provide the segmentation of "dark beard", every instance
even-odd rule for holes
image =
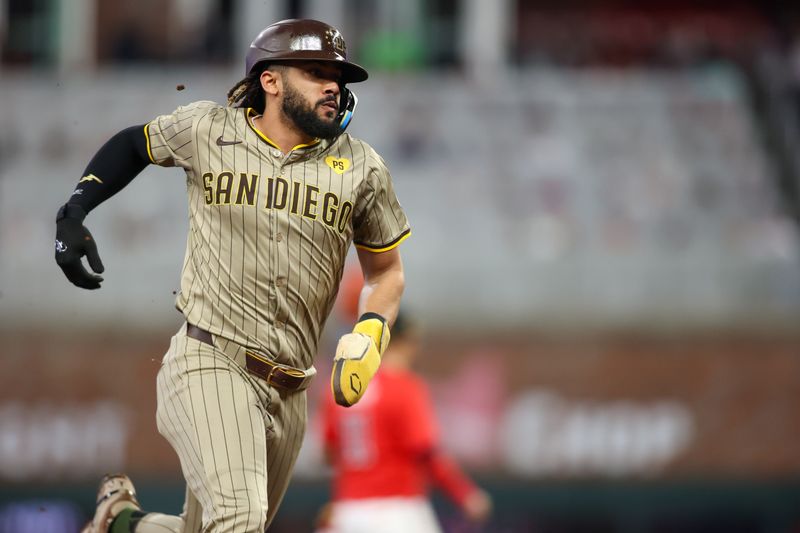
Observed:
[[[292,86],[287,84],[285,87],[285,93],[282,105],[282,110],[285,115],[290,118],[297,128],[306,134],[312,137],[326,139],[331,139],[338,135],[340,131],[339,126],[335,119],[328,121],[321,119],[316,111],[316,107],[320,105],[325,101],[324,99],[319,102],[313,107],[307,104],[305,100]]]

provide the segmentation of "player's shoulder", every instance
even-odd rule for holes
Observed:
[[[176,110],[175,114],[180,115],[190,115],[194,116],[205,115],[213,115],[225,113],[226,107],[218,103],[208,100],[201,100],[192,102],[179,106]]]
[[[214,101],[208,100],[198,100],[185,105],[189,107],[202,110],[223,109],[226,107]]]
[[[386,162],[378,152],[368,143],[362,139],[353,136],[348,133],[342,133],[332,147],[342,151],[348,150],[354,157],[362,159],[367,167],[383,171],[387,169]]]
[[[429,387],[427,381],[419,375],[411,371],[406,372],[409,385],[422,392],[427,392]]]
[[[428,388],[427,382],[418,375],[409,370],[403,369],[394,369],[394,370],[386,372],[385,379],[391,382],[393,386],[405,391],[411,391],[426,392]]]

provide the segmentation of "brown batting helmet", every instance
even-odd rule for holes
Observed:
[[[259,64],[298,60],[307,60],[328,62],[338,64],[342,71],[342,83],[362,82],[368,78],[368,72],[357,64],[347,61],[345,40],[337,29],[323,22],[310,19],[289,19],[274,23],[262,31],[251,44],[246,57],[246,70],[249,75]]]

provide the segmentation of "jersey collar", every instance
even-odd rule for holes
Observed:
[[[253,119],[260,116],[254,108],[247,108],[245,115],[245,118],[248,125],[257,135],[260,138],[271,146],[280,150],[279,146],[256,127],[253,122]],[[318,138],[309,143],[299,144],[293,147],[289,153],[299,150],[305,150],[310,148],[319,146],[322,140]]]

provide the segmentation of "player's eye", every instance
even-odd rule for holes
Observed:
[[[317,68],[313,68],[308,71],[311,76],[317,79],[326,80],[332,80],[338,83],[340,77],[338,72],[324,70]]]

